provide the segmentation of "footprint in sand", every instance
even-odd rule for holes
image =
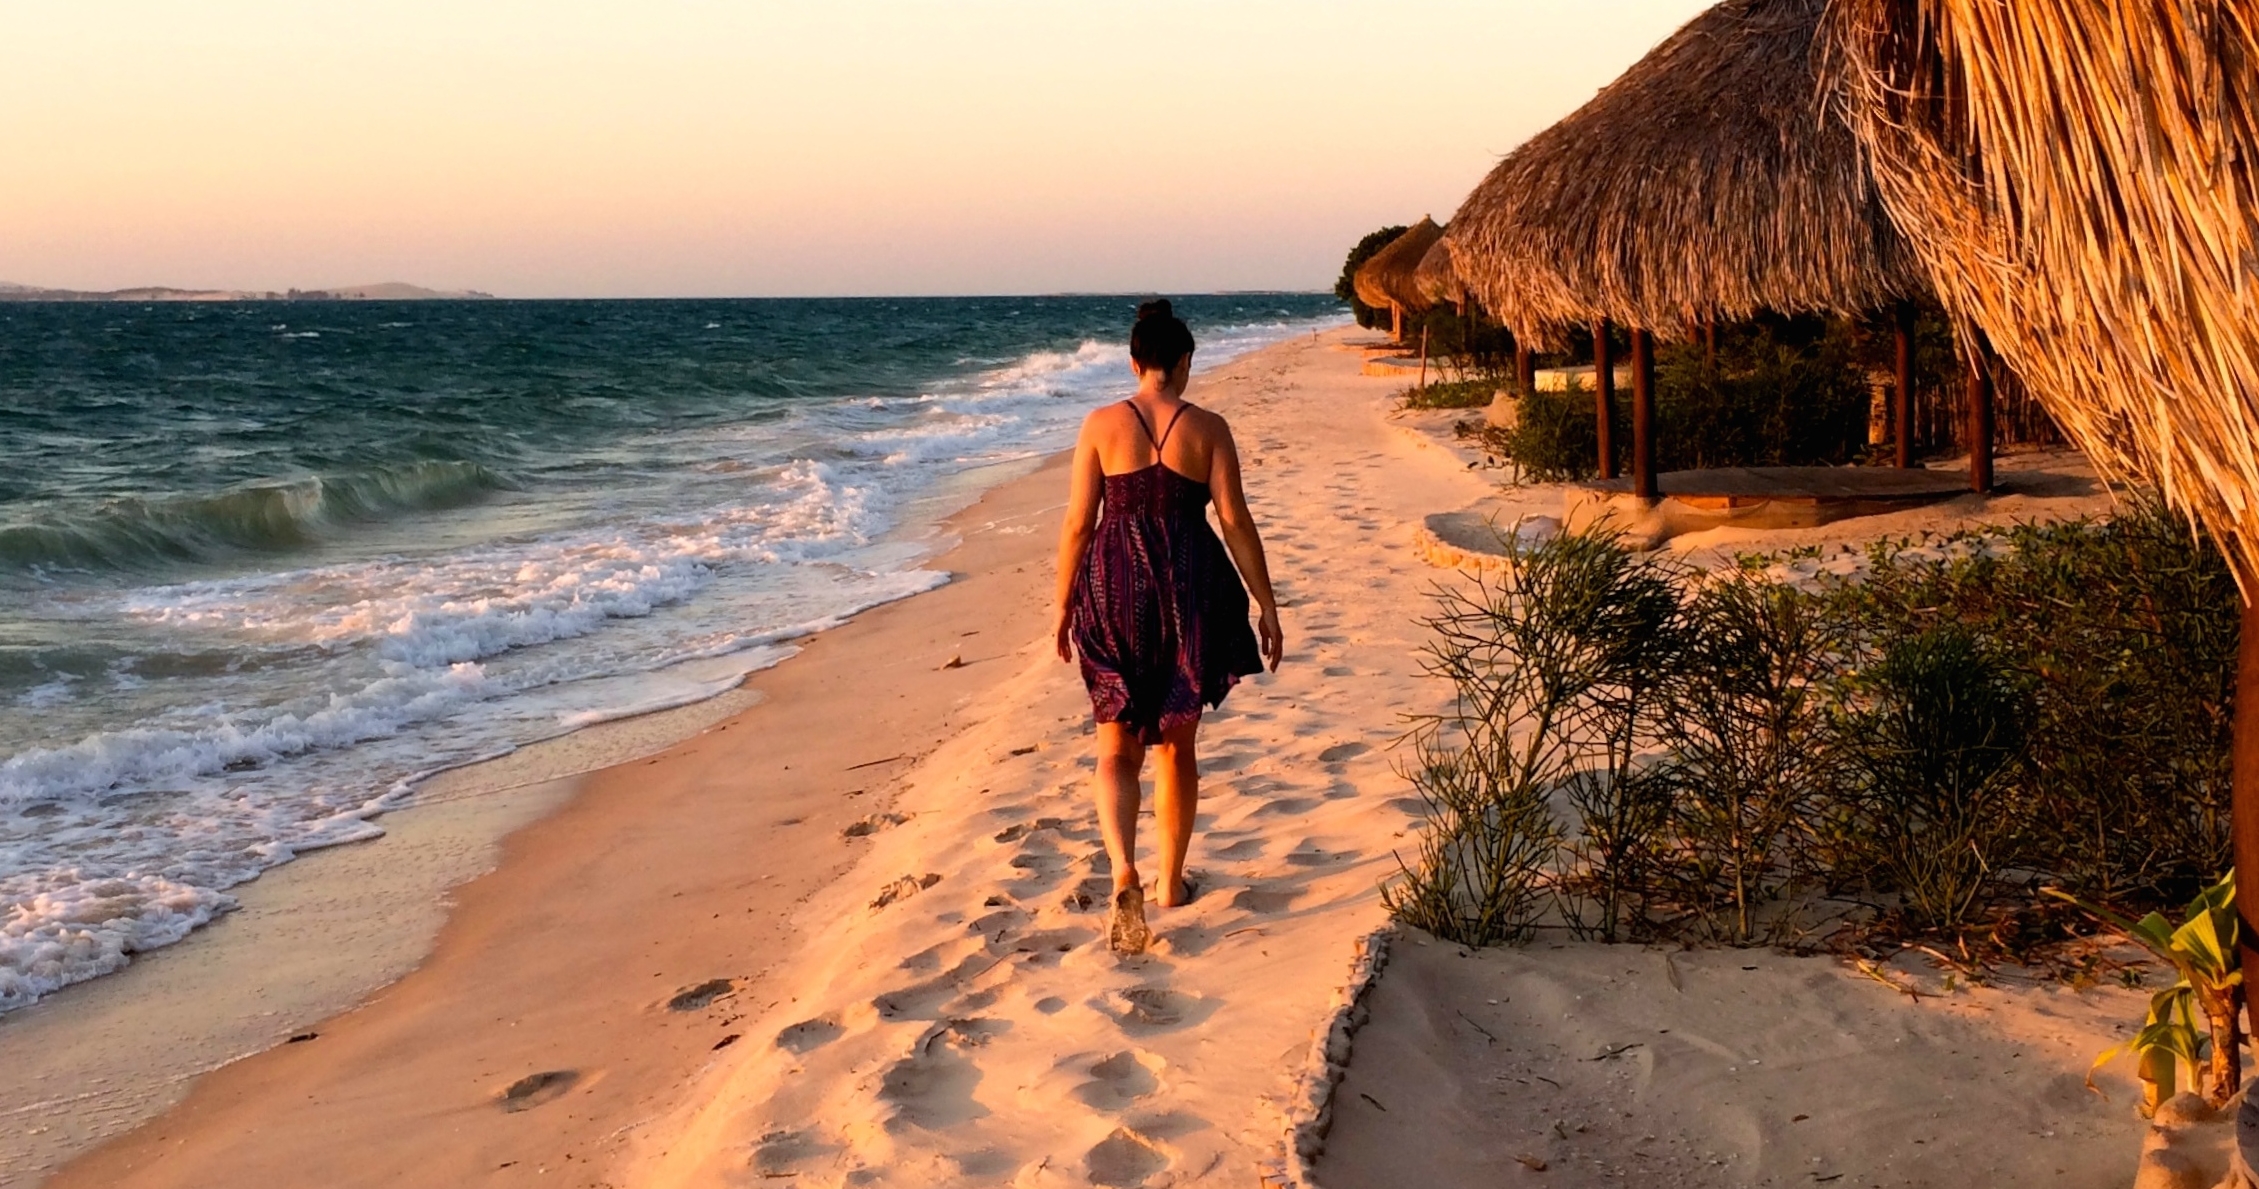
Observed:
[[[531,1109],[561,1097],[580,1079],[580,1073],[575,1070],[553,1070],[534,1073],[519,1079],[503,1090],[496,1100],[506,1111],[515,1112]]]
[[[667,1001],[666,1006],[669,1011],[682,1012],[702,1010],[716,1001],[734,994],[735,990],[734,982],[726,978],[717,978],[683,989]]]
[[[1255,915],[1272,915],[1287,911],[1301,893],[1294,889],[1252,887],[1243,889],[1235,895],[1229,907]]]
[[[1308,811],[1319,803],[1315,799],[1287,797],[1268,801],[1254,809],[1251,816],[1299,815]]]
[[[1259,837],[1250,837],[1213,850],[1211,854],[1220,859],[1238,861],[1250,859],[1260,856],[1265,848],[1265,841]]]
[[[895,1108],[883,1125],[894,1134],[908,1128],[939,1130],[987,1116],[988,1110],[975,1100],[973,1092],[983,1076],[978,1066],[964,1056],[962,1050],[984,1046],[992,1036],[1010,1028],[1003,1020],[953,1019],[935,1026],[916,1044],[911,1055],[891,1065],[882,1076],[878,1098]]]
[[[1364,754],[1370,750],[1369,745],[1358,742],[1347,742],[1325,748],[1318,755],[1319,760],[1326,763],[1342,762]]]
[[[840,1037],[844,1032],[844,1027],[836,1018],[824,1016],[798,1022],[781,1029],[775,1040],[775,1046],[797,1055],[808,1053]]]
[[[1159,1089],[1158,1074],[1164,1064],[1159,1057],[1136,1050],[1123,1050],[1090,1065],[1088,1072],[1091,1078],[1073,1091],[1074,1096],[1093,1110],[1116,1113]]]
[[[1118,1128],[1087,1152],[1086,1169],[1090,1183],[1115,1189],[1133,1189],[1166,1169],[1171,1161],[1157,1144],[1126,1128]]]
[[[928,873],[922,876],[906,875],[885,886],[868,906],[873,910],[882,909],[937,884],[943,877],[937,873]]]
[[[1203,998],[1161,987],[1147,986],[1111,992],[1094,1004],[1126,1032],[1134,1034],[1163,1031],[1195,1023],[1212,1013],[1214,1005]]]
[[[754,1146],[753,1172],[764,1178],[780,1178],[794,1175],[806,1166],[828,1164],[840,1149],[838,1145],[825,1142],[818,1131],[808,1130],[780,1130],[767,1133]]]
[[[841,832],[843,837],[848,838],[865,837],[882,830],[906,823],[909,819],[905,814],[887,813],[869,815],[845,827]]]

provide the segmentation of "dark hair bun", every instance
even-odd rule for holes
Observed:
[[[1130,337],[1130,355],[1141,368],[1172,370],[1194,352],[1195,344],[1188,327],[1174,315],[1172,304],[1168,299],[1158,298],[1140,304]]]

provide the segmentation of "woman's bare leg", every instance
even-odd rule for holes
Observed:
[[[1141,800],[1140,777],[1145,748],[1134,732],[1117,723],[1098,723],[1098,760],[1094,778],[1095,801],[1104,842],[1111,863],[1113,888],[1117,891],[1141,883],[1135,861],[1137,819]]]
[[[1174,907],[1190,899],[1182,878],[1196,817],[1199,793],[1196,747],[1197,720],[1165,732],[1162,742],[1153,747],[1156,758],[1156,821],[1161,864],[1155,899],[1161,907]]]

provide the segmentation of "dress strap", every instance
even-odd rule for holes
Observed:
[[[1158,455],[1160,449],[1161,441],[1155,438],[1152,428],[1133,401],[1125,400],[1121,402],[1130,410]],[[1172,419],[1171,429],[1174,423]]]
[[[1179,407],[1173,415],[1157,441],[1154,444],[1157,457],[1185,411],[1189,408],[1189,404],[1180,403]]]

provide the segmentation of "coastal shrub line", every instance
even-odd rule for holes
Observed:
[[[1455,690],[1450,710],[1415,721],[1404,770],[1429,809],[1416,847],[1383,892],[1398,919],[1464,945],[1514,944],[1545,928],[1601,939],[1816,946],[1887,934],[2009,953],[2078,918],[2042,887],[2136,915],[2192,899],[2228,869],[2228,749],[2239,596],[2227,569],[2158,502],[2134,498],[2113,518],[1872,544],[1863,554],[1756,556],[1723,571],[1700,572],[1665,554],[1631,552],[1605,527],[1526,544],[1507,534],[1503,567],[1440,590],[1426,664]]]

